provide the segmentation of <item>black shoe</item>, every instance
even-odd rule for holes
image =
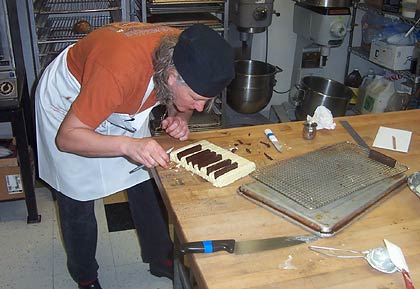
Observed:
[[[95,280],[94,282],[87,285],[85,285],[83,286],[79,284],[79,289],[102,289],[102,287],[100,285],[98,280]]]
[[[153,275],[157,277],[165,277],[170,279],[173,280],[174,278],[173,262],[170,260],[166,260],[166,261],[158,263],[151,263],[149,264],[150,272]]]

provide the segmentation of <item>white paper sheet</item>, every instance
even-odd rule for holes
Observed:
[[[410,145],[411,138],[412,132],[410,131],[403,130],[390,128],[381,126],[379,129],[373,144],[373,147],[381,148],[396,151],[403,152],[407,153]]]

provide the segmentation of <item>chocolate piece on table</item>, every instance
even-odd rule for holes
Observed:
[[[220,162],[208,167],[207,170],[207,174],[208,176],[211,172],[216,171],[221,168],[222,168],[231,164],[231,160],[229,159],[225,159],[227,160],[224,160]]]
[[[177,156],[178,160],[181,160],[181,158],[188,155],[202,150],[202,146],[199,144],[200,145],[196,145],[185,150],[178,153]]]
[[[227,166],[226,166],[220,169],[214,173],[214,177],[215,179],[228,172],[237,168],[238,168],[238,163],[236,162],[232,163],[231,165]]]
[[[198,163],[197,162],[198,168],[199,169],[200,169],[209,165],[217,162],[221,160],[222,160],[222,155],[214,153],[214,155]]]
[[[207,153],[211,151],[208,149],[205,150],[201,151],[194,154],[190,155],[185,159],[187,163],[191,163],[192,162],[196,159],[201,157],[202,155]]]
[[[214,187],[222,187],[228,185],[237,180],[246,176],[250,173],[255,170],[255,163],[252,162],[240,156],[234,154],[230,151],[222,148],[205,140],[202,140],[170,153],[170,159],[184,167],[186,169],[210,182]]]
[[[216,153],[211,151],[212,150],[206,150],[202,152],[204,153],[198,153],[196,157],[194,157],[191,161],[191,165],[194,166],[199,164],[204,161],[205,161],[209,158],[210,158],[217,154]]]

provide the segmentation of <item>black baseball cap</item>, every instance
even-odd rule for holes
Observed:
[[[214,97],[221,93],[226,86],[230,83],[235,76],[234,59],[234,54],[233,49],[227,41],[217,32],[205,25],[201,24],[194,24],[182,32],[172,54],[175,67],[188,86],[195,92],[200,95],[206,97]]]

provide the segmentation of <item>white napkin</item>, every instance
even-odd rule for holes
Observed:
[[[2,157],[6,157],[12,154],[13,152],[9,149],[3,146],[0,146],[0,158]]]
[[[412,132],[410,131],[403,130],[391,128],[380,126],[379,128],[372,147],[382,148],[395,151],[403,152],[407,153],[408,152],[411,140]]]
[[[317,124],[317,130],[323,129],[327,129],[331,130],[336,128],[336,123],[334,123],[332,114],[330,110],[324,106],[318,106],[315,111],[313,117],[309,115],[307,115],[307,121],[310,122],[316,122]]]

